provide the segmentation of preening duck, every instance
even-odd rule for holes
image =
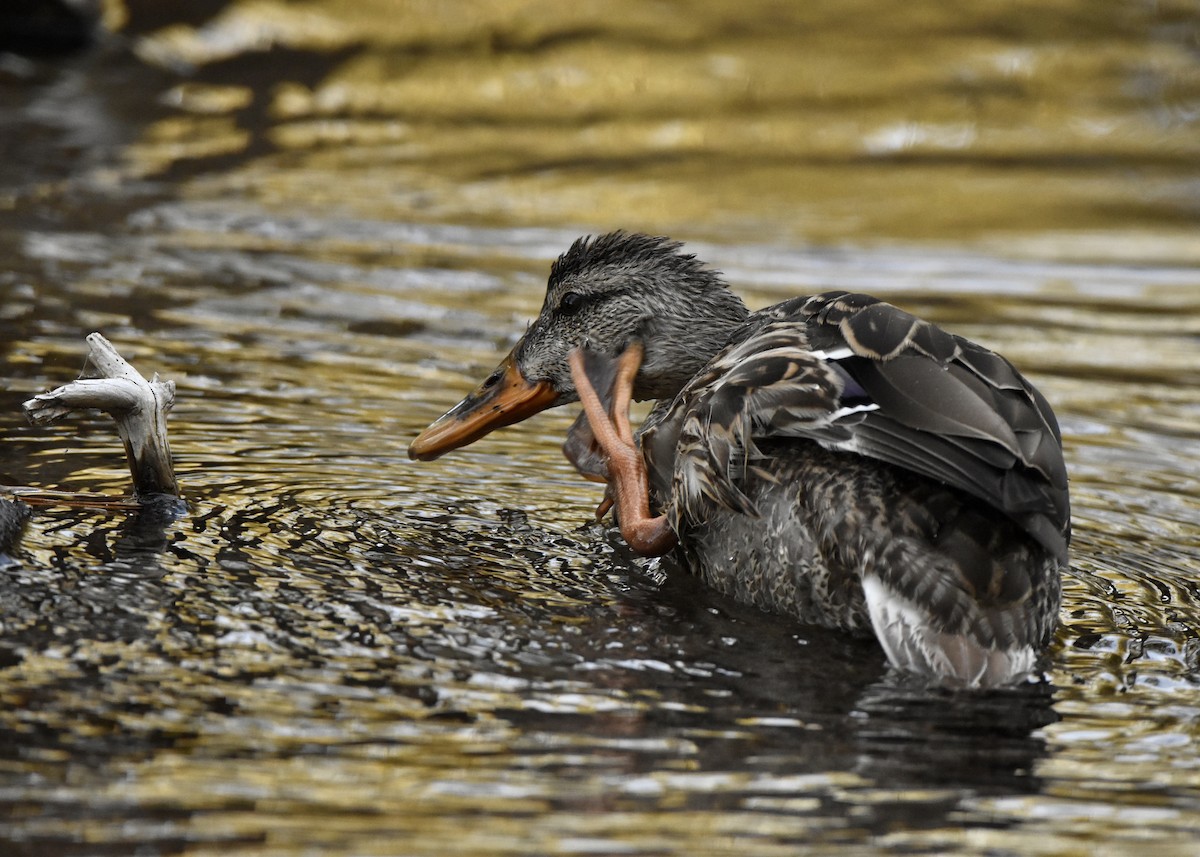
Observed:
[[[838,291],[797,298],[751,313],[716,273],[670,239],[618,232],[578,240],[553,264],[541,313],[485,382],[411,442],[409,456],[427,461],[547,408],[582,400],[584,411],[569,434],[565,451],[583,475],[606,482],[625,541],[646,556],[675,551],[685,566],[709,584],[745,602],[816,624],[875,635],[893,666],[951,686],[998,686],[1029,676],[1056,625],[1070,537],[1068,485],[1057,422],[1045,398],[1002,356],[872,297]],[[636,436],[627,419],[630,399],[657,401]]]

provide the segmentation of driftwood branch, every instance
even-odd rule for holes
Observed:
[[[167,437],[166,417],[174,402],[175,384],[170,381],[159,381],[157,374],[148,381],[122,357],[108,340],[98,333],[93,333],[86,338],[89,348],[89,358],[99,377],[78,380],[24,402],[22,408],[32,424],[44,425],[61,419],[78,410],[97,409],[108,413],[114,420],[124,445],[134,487],[134,497],[140,504],[163,498],[180,496]]]

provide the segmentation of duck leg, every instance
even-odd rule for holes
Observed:
[[[635,444],[628,414],[632,399],[633,379],[641,364],[643,350],[640,343],[634,343],[621,354],[613,390],[612,415],[607,412],[585,371],[582,351],[576,348],[569,356],[569,362],[576,389],[595,438],[607,457],[610,480],[622,536],[635,551],[644,556],[658,556],[669,552],[677,543],[676,534],[672,531],[665,515],[650,516],[648,480],[641,452]]]
[[[609,389],[612,400],[607,415],[621,442],[630,447],[635,447],[632,430],[629,420],[629,412],[632,395],[633,380],[640,366],[643,354],[643,349],[640,343],[635,342],[618,358],[616,375]],[[614,483],[610,482],[607,487],[605,496],[595,512],[598,521],[615,505]],[[639,454],[636,458],[640,474],[636,477],[643,488],[648,484],[644,470],[644,460]],[[672,542],[663,553],[675,546]]]

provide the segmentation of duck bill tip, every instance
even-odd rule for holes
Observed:
[[[524,377],[510,354],[480,386],[423,431],[409,444],[408,453],[410,459],[425,461],[433,460],[453,450],[469,445],[496,429],[519,422],[556,404],[559,395],[547,381],[531,382]]]

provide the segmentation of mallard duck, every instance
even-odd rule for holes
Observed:
[[[409,456],[427,461],[548,408],[581,400],[585,408],[569,435],[565,451],[583,475],[609,483],[602,511],[613,504],[624,540],[646,556],[674,551],[688,569],[736,599],[815,624],[875,635],[893,666],[949,686],[999,686],[1029,676],[1056,625],[1070,537],[1068,484],[1057,421],[1045,398],[1003,357],[873,297],[836,291],[796,298],[751,313],[717,273],[668,238],[616,232],[577,240],[552,266],[542,310],[506,358],[477,389],[416,437]],[[630,400],[657,400],[636,436],[628,417]]]

